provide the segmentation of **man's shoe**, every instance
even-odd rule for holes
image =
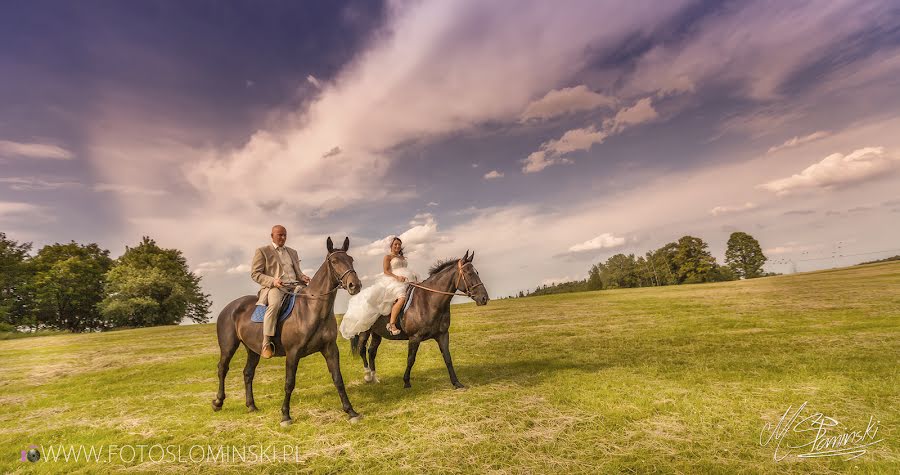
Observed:
[[[266,359],[270,359],[274,354],[274,344],[269,336],[264,336],[262,347],[261,357]]]

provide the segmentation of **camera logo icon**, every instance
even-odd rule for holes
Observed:
[[[27,461],[32,462],[37,462],[40,458],[40,453],[35,445],[30,445],[28,449],[21,451],[21,461],[23,462]]]

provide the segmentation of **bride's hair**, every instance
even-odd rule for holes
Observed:
[[[399,253],[399,255],[405,257],[404,254],[404,249],[402,245],[402,241],[399,237],[395,236],[391,239],[389,246],[388,247],[388,253],[392,253],[391,252],[393,245],[393,243],[396,241],[401,243],[401,247]]]

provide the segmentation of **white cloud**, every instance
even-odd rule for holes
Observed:
[[[580,150],[589,150],[594,143],[602,143],[607,137],[606,132],[596,130],[594,126],[570,130],[566,132],[558,139],[551,140],[543,143],[538,151],[532,153],[523,161],[524,165],[522,170],[525,174],[540,171],[553,164],[572,163],[569,159],[563,158],[565,154]]]
[[[627,127],[650,121],[659,116],[653,107],[651,98],[647,97],[636,102],[633,106],[622,108],[611,118],[604,121],[602,129],[598,130],[595,126],[569,130],[559,138],[542,143],[539,149],[520,162],[524,163],[522,170],[525,173],[531,173],[538,172],[551,165],[573,163],[564,156],[574,151],[588,150],[595,144],[601,144],[610,136],[621,132]]]
[[[308,75],[306,79],[309,83],[313,85],[317,88],[321,88],[321,84],[319,80],[312,75]]]
[[[432,207],[439,206],[439,203],[437,202],[432,201],[428,203],[427,204],[428,207]]]
[[[111,192],[125,194],[138,195],[161,196],[166,194],[165,191],[158,189],[150,189],[132,185],[115,184],[107,183],[99,183],[93,186],[93,190],[99,192]]]
[[[801,172],[785,178],[775,180],[759,185],[759,187],[773,192],[779,195],[786,195],[794,192],[821,189],[827,189],[866,181],[880,176],[897,168],[900,161],[897,156],[888,155],[883,147],[868,147],[858,149],[847,155],[836,153],[829,155],[819,162],[809,166]]]
[[[830,135],[830,132],[826,131],[818,131],[802,137],[796,136],[779,145],[771,147],[766,153],[774,153],[780,150],[798,146],[824,138]]]
[[[32,213],[41,209],[39,206],[27,203],[15,202],[4,202],[0,201],[0,217]]]
[[[610,135],[620,132],[629,126],[636,125],[654,120],[659,117],[657,112],[653,107],[651,97],[646,97],[637,101],[633,106],[621,109],[616,114],[613,118],[605,121],[604,126]]]
[[[583,280],[583,278],[579,279],[579,278],[572,277],[567,275],[563,277],[556,277],[544,279],[540,282],[540,286],[548,285],[548,286],[560,283],[570,282],[578,280]]]
[[[75,157],[71,151],[53,144],[33,143],[23,143],[4,140],[0,140],[0,157],[7,156],[41,159],[69,160]]]
[[[711,216],[720,216],[718,215],[733,213],[754,209],[758,206],[754,203],[750,202],[747,202],[742,205],[725,205],[713,207],[710,211]]]
[[[227,274],[245,274],[250,272],[250,264],[240,264],[233,267],[228,268],[226,271]]]
[[[520,117],[522,122],[534,119],[546,119],[570,113],[596,109],[602,107],[613,107],[616,99],[589,90],[584,84],[573,87],[556,90],[552,90],[541,98],[530,103]]]
[[[83,185],[77,182],[65,181],[51,181],[33,177],[10,177],[8,178],[0,178],[0,183],[7,183],[11,189],[18,191],[39,191],[54,190],[66,188],[79,188]]]
[[[199,275],[208,275],[208,274],[221,272],[228,268],[229,264],[227,260],[223,259],[217,259],[217,260],[201,262],[193,268],[193,272]]]
[[[447,237],[438,232],[437,223],[433,215],[429,213],[422,213],[415,216],[409,223],[411,227],[397,236],[401,239],[406,255],[420,257],[427,255],[434,244],[447,241]],[[361,247],[361,254],[372,256],[383,255],[389,252],[389,246],[392,239],[395,235],[388,235]]]
[[[573,245],[567,249],[571,252],[575,252],[590,251],[604,249],[609,249],[619,247],[625,244],[626,240],[624,237],[619,237],[609,233],[604,233],[585,242]]]
[[[532,153],[525,159],[522,161],[524,165],[522,169],[523,173],[532,173],[540,171],[549,166],[555,164],[568,164],[573,163],[571,160],[563,157],[549,157],[546,151],[540,150]]]
[[[492,170],[484,175],[483,179],[490,180],[500,178],[501,178],[505,175],[503,173],[496,170]]]

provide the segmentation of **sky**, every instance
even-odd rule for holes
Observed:
[[[423,275],[434,261],[476,251],[475,264],[491,296],[497,298],[546,283],[585,278],[590,265],[617,253],[641,254],[687,234],[703,238],[721,263],[729,233],[744,230],[758,239],[769,259],[768,271],[795,272],[845,265],[900,254],[900,3],[892,1],[490,1],[293,2],[37,1],[0,4],[0,232],[38,247],[55,242],[98,242],[116,257],[148,235],[164,247],[179,248],[213,300],[213,317],[232,299],[257,291],[248,271],[254,249],[268,242],[271,225],[283,224],[307,274],[323,263],[328,235],[340,243],[347,235],[363,285],[378,273],[389,236],[402,236],[413,269]],[[342,291],[335,310],[342,312],[348,296]]]

